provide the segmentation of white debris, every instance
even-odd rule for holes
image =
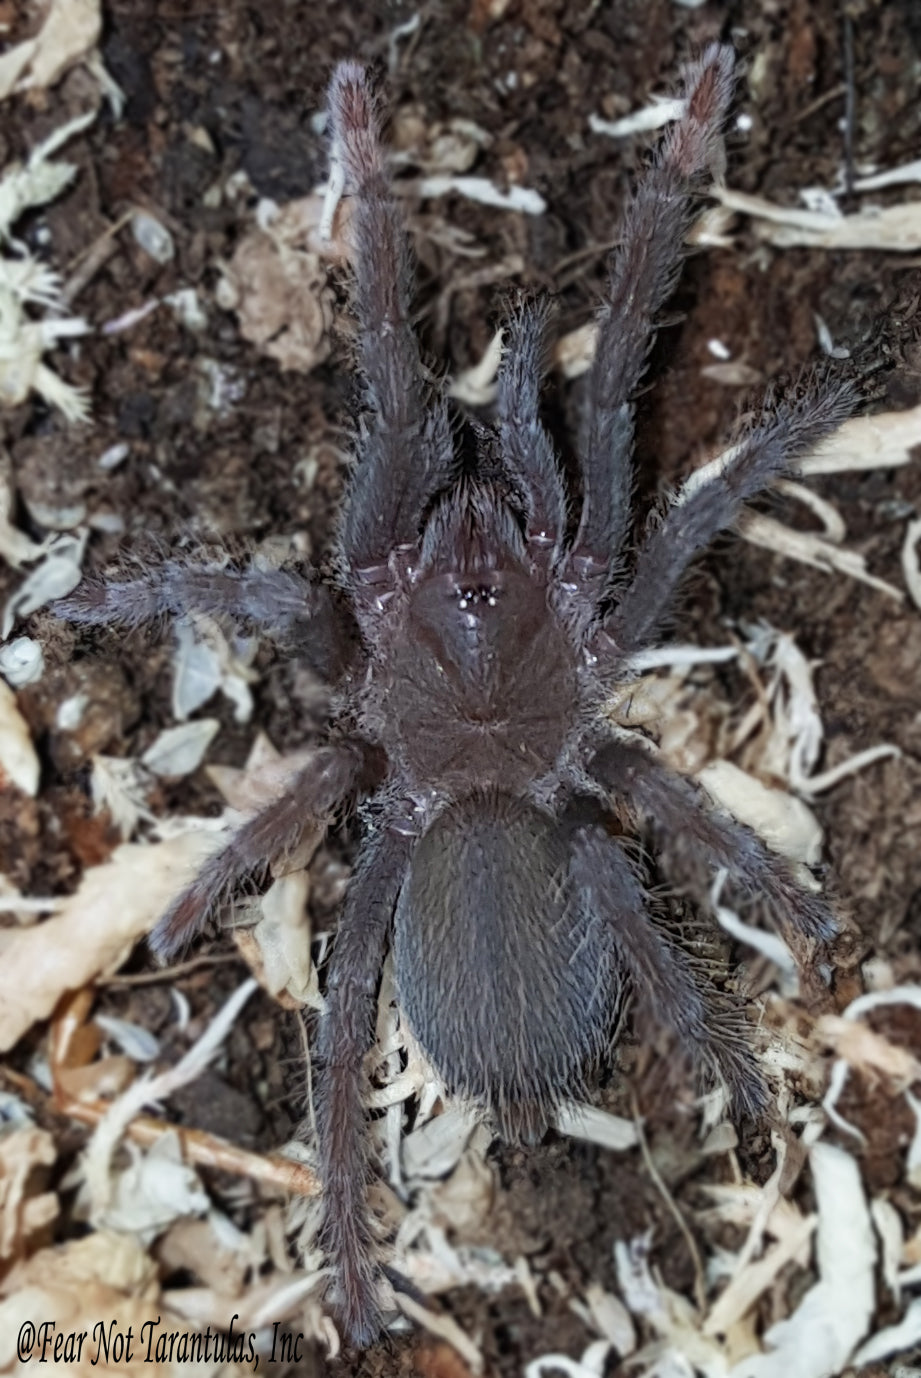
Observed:
[[[921,1343],[921,1298],[916,1298],[909,1305],[901,1321],[878,1332],[856,1351],[852,1359],[852,1367],[857,1368],[872,1364],[877,1364],[897,1353],[914,1347]],[[917,1368],[911,1369],[906,1366],[904,1370],[905,1378],[920,1372]],[[897,1378],[897,1369],[892,1369],[893,1378]]]
[[[445,1176],[455,1168],[467,1146],[480,1117],[474,1109],[461,1104],[450,1104],[448,1108],[402,1139],[401,1150],[403,1173],[407,1179],[431,1179]]]
[[[568,381],[584,375],[590,368],[596,353],[599,329],[597,321],[593,320],[560,337],[553,349],[553,361],[555,366]]]
[[[686,100],[679,98],[668,98],[653,101],[650,105],[643,107],[616,121],[610,121],[591,113],[589,117],[589,125],[593,133],[599,133],[612,138],[623,138],[636,133],[656,130],[671,122],[682,118],[686,109]]]
[[[855,551],[847,550],[833,544],[816,533],[795,530],[764,514],[746,511],[737,522],[737,530],[750,542],[787,558],[791,558],[829,573],[841,573],[866,584],[898,602],[903,601],[904,594],[898,588],[868,572],[864,556]]]
[[[81,579],[81,564],[88,534],[85,530],[74,535],[61,534],[47,546],[42,560],[7,600],[0,629],[0,640],[8,638],[16,619],[27,616],[47,604],[72,592]]]
[[[556,1374],[563,1374],[567,1378],[601,1378],[605,1371],[607,1358],[612,1347],[608,1341],[596,1341],[586,1349],[579,1361],[575,1360],[561,1353],[547,1353],[527,1363],[524,1370],[524,1378],[556,1378]]]
[[[14,243],[11,234],[12,227],[24,210],[53,201],[73,179],[77,170],[74,164],[49,161],[53,152],[96,119],[96,111],[70,121],[35,148],[26,163],[8,166],[0,179],[0,242],[7,241],[17,250],[18,258],[0,254],[0,406],[14,406],[24,401],[33,388],[72,422],[88,418],[88,403],[84,393],[61,380],[41,359],[59,340],[84,335],[89,328],[84,320],[65,316],[58,277],[41,262],[31,257],[24,245]],[[36,306],[60,313],[41,320],[31,320],[27,310]]]
[[[140,1077],[114,1102],[94,1132],[83,1161],[83,1171],[90,1202],[89,1213],[91,1220],[98,1221],[111,1209],[118,1211],[120,1204],[118,1194],[119,1175],[113,1174],[112,1159],[116,1148],[129,1124],[146,1106],[166,1098],[176,1090],[197,1079],[218,1054],[242,1007],[258,987],[255,980],[249,979],[226,1001],[198,1040],[175,1066],[154,1077]],[[202,1209],[208,1209],[206,1197]]]
[[[104,1201],[96,1202],[85,1193],[78,1193],[75,1212],[77,1218],[86,1213],[95,1229],[108,1229],[135,1236],[148,1247],[175,1220],[191,1216],[207,1214],[211,1202],[194,1169],[184,1162],[178,1133],[167,1130],[146,1153],[130,1142],[126,1146],[130,1161],[127,1167],[113,1171]]]
[[[917,607],[921,610],[921,567],[918,556],[918,545],[921,540],[921,518],[915,518],[907,524],[901,555],[903,573],[910,596]]]
[[[94,1015],[94,1022],[119,1048],[124,1054],[136,1062],[147,1063],[154,1061],[160,1054],[160,1044],[158,1039],[148,1030],[133,1022],[100,1012]]]
[[[890,186],[914,182],[921,182],[921,158],[888,170],[866,175],[856,179],[853,184],[853,190],[860,193],[882,189]]]
[[[96,812],[105,808],[124,841],[128,839],[142,820],[153,824],[156,820],[147,804],[148,776],[136,760],[96,755],[92,759],[91,792]]]
[[[207,313],[203,307],[197,292],[194,288],[184,288],[165,296],[162,301],[170,307],[181,324],[192,333],[200,333],[206,330],[209,322]]]
[[[500,328],[495,333],[483,356],[478,363],[460,372],[449,384],[448,394],[469,406],[486,406],[494,400],[496,395],[496,378],[501,361],[504,332]]]
[[[829,502],[804,484],[787,479],[778,481],[775,487],[777,492],[793,498],[805,506],[822,522],[824,538],[839,545],[845,538],[847,533],[844,521],[837,509]]]
[[[546,209],[546,201],[537,191],[513,185],[508,192],[503,192],[486,178],[471,176],[458,176],[445,174],[426,177],[419,182],[417,190],[421,199],[433,199],[454,192],[472,200],[503,210],[522,212],[531,215],[542,215]]]
[[[760,197],[717,186],[712,193],[725,207],[762,221],[761,234],[776,247],[802,246],[832,250],[857,250],[878,249],[893,252],[917,252],[921,247],[921,200],[884,207],[868,207],[852,214],[845,215],[780,206]]]
[[[250,685],[256,678],[249,666],[256,652],[256,642],[241,642],[238,647],[232,648],[222,630],[213,619],[198,616],[178,620],[174,627],[177,646],[174,668],[172,707],[174,717],[183,721],[209,700],[219,689],[233,702],[235,721],[246,722],[251,715],[253,703]]]
[[[482,1353],[478,1347],[466,1334],[455,1320],[448,1315],[432,1312],[411,1297],[401,1292],[395,1292],[394,1296],[399,1309],[410,1319],[437,1337],[446,1341],[464,1360],[473,1374],[477,1375],[483,1372],[484,1362]]]
[[[40,680],[44,670],[44,660],[42,647],[35,639],[23,636],[0,645],[0,674],[15,690]]]
[[[814,311],[813,314],[819,346],[823,353],[828,357],[840,360],[850,358],[850,350],[843,346],[835,346],[828,325],[820,314]]]
[[[175,255],[175,243],[169,230],[158,220],[147,212],[139,211],[132,217],[131,228],[133,236],[138,245],[152,258],[161,265],[168,263]]]
[[[220,727],[219,719],[203,718],[164,730],[144,753],[141,759],[143,765],[158,776],[176,779],[192,773],[200,765],[209,746]]]
[[[715,917],[722,928],[738,941],[752,947],[775,965],[778,969],[782,991],[789,998],[795,998],[799,989],[799,969],[795,958],[786,943],[776,934],[745,923],[735,911],[720,903],[720,893],[727,878],[726,869],[720,869],[714,881],[711,893],[711,906]]]
[[[633,1353],[637,1345],[636,1331],[628,1310],[622,1301],[614,1294],[604,1290],[598,1283],[589,1283],[585,1291],[585,1304],[590,1322],[597,1330],[614,1348],[620,1356],[625,1357]]]
[[[89,694],[83,692],[77,692],[60,702],[55,713],[55,725],[61,732],[74,732],[79,728],[90,702]]]
[[[623,1151],[636,1146],[639,1141],[636,1125],[633,1121],[610,1113],[594,1106],[578,1103],[572,1103],[559,1107],[554,1123],[558,1132],[567,1136],[588,1141],[614,1151]]]
[[[913,408],[851,418],[819,445],[815,451],[797,462],[796,469],[805,477],[836,473],[898,467],[911,462],[921,434],[921,403]]]
[[[818,1210],[815,1256],[820,1279],[807,1293],[792,1315],[774,1324],[764,1336],[767,1352],[747,1358],[733,1368],[731,1378],[831,1378],[846,1367],[854,1349],[867,1333],[875,1304],[874,1274],[876,1251],[874,1235],[856,1161],[843,1150],[820,1141],[811,1148],[810,1163]]]
[[[644,674],[651,670],[664,667],[682,669],[704,664],[725,663],[738,657],[739,651],[736,646],[728,646],[711,648],[679,644],[667,644],[645,651],[635,653],[629,657],[627,663],[629,670],[638,674]]]
[[[119,442],[107,448],[97,461],[97,466],[104,471],[114,470],[127,458],[130,452],[130,445],[126,442]]]
[[[815,866],[821,858],[823,831],[818,820],[806,804],[785,791],[768,786],[751,774],[725,759],[717,759],[702,769],[697,778],[714,800],[741,822],[752,828],[771,848],[789,860]]]

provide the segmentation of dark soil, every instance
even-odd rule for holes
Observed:
[[[503,295],[519,287],[557,292],[559,333],[586,322],[602,290],[604,257],[645,139],[614,141],[588,132],[591,112],[613,118],[672,88],[682,58],[714,36],[732,40],[743,62],[737,102],[752,126],[729,132],[729,183],[783,202],[807,185],[834,186],[843,155],[844,27],[837,0],[733,0],[689,10],[667,0],[493,0],[445,0],[419,11],[402,4],[257,5],[233,0],[210,6],[167,0],[115,0],[107,6],[103,58],[128,99],[120,122],[106,113],[67,149],[81,173],[65,197],[18,227],[36,245],[48,228],[54,265],[67,277],[87,249],[132,206],[144,206],[172,231],[177,257],[160,269],[123,229],[72,305],[97,325],[181,287],[195,286],[208,313],[207,331],[193,334],[162,306],[126,332],[90,337],[59,369],[92,391],[94,428],[67,431],[39,402],[0,414],[0,431],[23,499],[85,502],[91,517],[119,517],[123,534],[93,533],[88,565],[104,564],[122,542],[180,533],[255,546],[289,537],[321,564],[329,553],[352,400],[346,280],[339,278],[332,354],[310,374],[285,373],[241,339],[236,319],[213,304],[217,272],[251,222],[246,202],[206,195],[241,169],[258,195],[282,202],[309,193],[324,177],[326,150],[313,122],[332,63],[350,55],[377,66],[395,115],[416,114],[424,125],[472,119],[492,137],[473,170],[503,186],[510,178],[541,191],[549,208],[538,218],[499,212],[456,198],[407,206],[420,261],[417,312],[428,352],[453,372],[480,359],[503,312]],[[827,837],[828,882],[856,923],[839,1000],[855,994],[854,968],[868,954],[913,954],[921,936],[921,616],[866,586],[795,565],[728,537],[705,561],[680,626],[689,639],[723,640],[726,621],[766,619],[817,660],[828,764],[884,740],[905,752],[842,784],[817,806]],[[701,374],[716,338],[766,382],[817,356],[815,312],[860,363],[871,407],[904,407],[921,401],[921,284],[916,263],[893,255],[769,250],[742,224],[732,249],[703,251],[691,259],[655,351],[640,409],[638,490],[645,501],[720,445],[745,394]],[[29,629],[47,645],[48,672],[20,698],[44,759],[43,789],[38,801],[0,800],[0,867],[27,893],[67,892],[114,841],[87,798],[87,764],[93,752],[138,756],[169,721],[169,640],[77,635],[39,614]],[[657,1220],[656,1259],[674,1285],[688,1285],[681,1240],[636,1158],[556,1142],[531,1151],[502,1151],[494,1247],[505,1251],[516,1232],[566,1276],[613,1284],[612,1242]],[[914,0],[857,0],[852,14],[856,160],[889,167],[916,157],[921,137],[921,20]],[[192,1121],[265,1149],[289,1137],[301,1111],[296,1035],[265,1001],[250,1002],[225,1075],[197,1083],[183,1110]],[[549,1290],[537,1321],[519,1295],[458,1294],[445,1303],[482,1345],[493,1374],[518,1375],[527,1359],[552,1349],[577,1355],[591,1337]],[[921,466],[823,480],[873,573],[900,585],[899,548],[906,517],[921,506]],[[210,759],[241,765],[257,726],[283,751],[298,746],[313,726],[311,686],[272,651],[261,652],[254,721],[240,729],[227,711]],[[434,1339],[411,1334],[330,1365],[336,1374],[462,1375],[463,1364]],[[8,106],[0,142],[6,163],[89,103],[86,75],[76,71],[44,100]],[[318,926],[331,921],[348,847],[334,836],[317,860]],[[111,990],[112,1011],[157,1028],[169,1018],[162,991]],[[233,965],[184,982],[193,1007],[206,1010],[240,975]],[[217,798],[202,774],[160,799],[162,809],[206,810]],[[81,687],[96,706],[74,735],[55,727],[56,706]],[[217,364],[240,397],[220,413],[201,400]],[[446,246],[443,223],[464,229],[481,253],[468,258]],[[125,440],[130,456],[112,473],[97,468],[99,454]],[[754,1136],[744,1149],[752,1166],[767,1143]]]

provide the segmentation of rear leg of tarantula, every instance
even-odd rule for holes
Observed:
[[[716,871],[725,868],[732,888],[764,902],[772,918],[793,938],[821,945],[833,939],[839,927],[830,907],[819,897],[801,888],[780,856],[770,851],[749,828],[716,811],[698,786],[659,763],[646,748],[624,742],[611,742],[602,747],[588,764],[589,774],[650,826],[660,845],[663,867],[679,881],[690,886],[705,901]]]
[[[372,1235],[366,1197],[369,1175],[366,1116],[363,1094],[363,1060],[372,1042],[377,991],[391,919],[409,863],[413,839],[384,828],[365,853],[351,879],[334,946],[327,992],[327,1006],[320,1029],[318,1097],[319,1152],[324,1198],[323,1242],[338,1271],[338,1308],[349,1335],[356,1344],[367,1345],[375,1339],[380,1329]]]
[[[732,92],[734,55],[730,48],[714,44],[685,73],[684,111],[666,135],[623,215],[619,246],[611,258],[608,298],[600,316],[596,355],[586,383],[579,448],[584,492],[580,524],[567,564],[567,573],[582,589],[583,616],[588,620],[616,570],[630,520],[633,429],[631,397],[645,369],[659,311],[674,287],[680,268],[684,241],[693,216],[692,183],[709,168],[721,172],[721,129]]]
[[[735,521],[745,503],[790,469],[796,459],[813,448],[841,424],[854,409],[856,394],[848,382],[818,384],[813,379],[779,402],[768,398],[758,422],[744,431],[720,467],[688,482],[647,534],[639,551],[633,576],[598,639],[602,672],[616,673],[621,659],[642,648],[655,634],[694,555],[709,544],[718,532]]]
[[[594,911],[608,922],[618,967],[629,980],[637,1012],[642,1023],[670,1030],[693,1065],[703,1062],[726,1086],[736,1111],[756,1114],[766,1105],[766,1089],[753,1054],[745,1041],[739,1022],[722,1004],[704,976],[696,972],[688,954],[669,940],[649,916],[647,897],[623,851],[603,827],[596,825],[577,831],[571,842],[571,877]]]
[[[450,429],[443,399],[431,400],[410,318],[411,262],[406,235],[390,191],[381,140],[379,117],[365,70],[353,61],[338,64],[328,92],[332,158],[355,202],[349,228],[353,246],[361,366],[366,382],[369,413],[360,460],[353,472],[342,527],[342,551],[360,586],[383,579],[391,550],[416,546],[425,509],[435,491],[448,485],[454,466]]]
[[[251,874],[265,868],[269,862],[292,851],[308,828],[324,821],[358,784],[366,767],[365,753],[357,742],[318,748],[307,766],[300,770],[283,794],[240,827],[225,846],[208,859],[192,883],[174,901],[153,930],[148,943],[158,957],[165,960],[192,940],[198,933],[223,894],[230,892]]]
[[[566,513],[565,489],[552,442],[540,421],[540,395],[545,329],[548,311],[546,304],[525,303],[508,324],[510,339],[499,371],[497,409],[502,456],[507,469],[521,491],[526,503],[526,537],[529,553],[539,567],[546,568],[557,559],[564,532]]]

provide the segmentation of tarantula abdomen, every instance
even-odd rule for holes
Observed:
[[[402,1007],[415,1034],[451,1090],[489,1107],[504,1138],[538,1138],[562,1100],[573,1099],[581,1089],[587,1065],[598,1057],[609,1038],[620,985],[603,919],[593,912],[568,875],[569,837],[553,818],[524,801],[494,789],[473,793],[457,808],[439,816],[416,847],[411,872],[397,905],[394,922],[395,969]]]

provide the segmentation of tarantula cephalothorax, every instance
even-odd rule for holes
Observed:
[[[158,954],[170,954],[197,931],[221,895],[358,794],[365,796],[362,843],[336,937],[321,1033],[318,1118],[327,1246],[338,1271],[338,1306],[352,1338],[367,1343],[378,1330],[373,1232],[368,1216],[363,1060],[372,1040],[377,987],[388,941],[392,941],[399,1002],[415,1037],[451,1091],[473,1098],[493,1114],[502,1135],[536,1135],[609,1039],[618,993],[629,987],[639,1015],[669,1030],[679,1047],[726,1084],[738,1109],[757,1109],[765,1096],[757,1065],[734,1021],[684,953],[649,916],[642,874],[607,825],[615,808],[656,840],[664,873],[703,897],[719,867],[739,899],[756,900],[795,937],[819,945],[836,931],[833,916],[750,831],[713,809],[691,782],[674,774],[641,745],[604,728],[597,709],[659,627],[690,560],[760,491],[838,424],[853,405],[848,388],[814,383],[770,404],[739,434],[730,459],[656,516],[625,574],[631,488],[632,394],[643,372],[656,316],[676,278],[691,213],[693,184],[717,158],[734,69],[731,50],[714,45],[686,72],[684,107],[626,208],[584,399],[578,449],[582,486],[575,508],[539,413],[543,311],[523,304],[510,324],[493,425],[472,425],[463,461],[445,401],[427,381],[411,325],[409,252],[389,189],[376,109],[364,70],[349,62],[336,68],[329,94],[333,155],[354,203],[350,226],[366,415],[339,532],[340,588],[287,570],[198,567],[166,558],[140,581],[88,581],[60,610],[73,621],[133,621],[189,609],[238,618],[327,649],[340,694],[327,736],[286,793],[242,826],[165,914],[152,939]]]

